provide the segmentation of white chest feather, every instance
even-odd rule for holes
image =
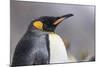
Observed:
[[[56,34],[49,34],[50,48],[50,63],[61,63],[68,62],[68,57],[65,46],[64,47],[64,43],[60,36]]]

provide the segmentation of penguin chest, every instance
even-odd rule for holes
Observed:
[[[60,36],[56,34],[49,34],[49,42],[50,46],[49,44],[50,50],[50,63],[61,63],[68,62],[68,58],[65,46],[64,47],[64,43]]]

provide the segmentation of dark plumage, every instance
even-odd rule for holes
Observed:
[[[48,45],[45,44],[49,44],[48,43],[47,39],[48,40],[47,36],[49,36],[45,33],[40,32],[42,31],[37,31],[33,32],[27,32],[22,39],[21,39],[16,47],[16,49],[14,55],[13,61],[12,65],[22,66],[25,65],[23,66],[30,65],[35,64],[33,65],[38,64],[48,64],[49,60],[49,56],[48,49],[47,50]]]

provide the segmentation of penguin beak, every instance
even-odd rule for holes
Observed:
[[[66,15],[65,15],[58,17],[58,19],[52,24],[57,25],[60,23],[65,19],[69,18],[70,17],[75,15],[71,14],[68,14]]]

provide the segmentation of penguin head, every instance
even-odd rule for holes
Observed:
[[[54,32],[56,28],[63,20],[68,18],[74,15],[72,14],[66,14],[68,15],[64,15],[59,17],[47,16],[43,16],[38,18],[31,22],[30,26],[29,27],[30,30],[35,30],[33,29],[38,30],[50,32]]]

